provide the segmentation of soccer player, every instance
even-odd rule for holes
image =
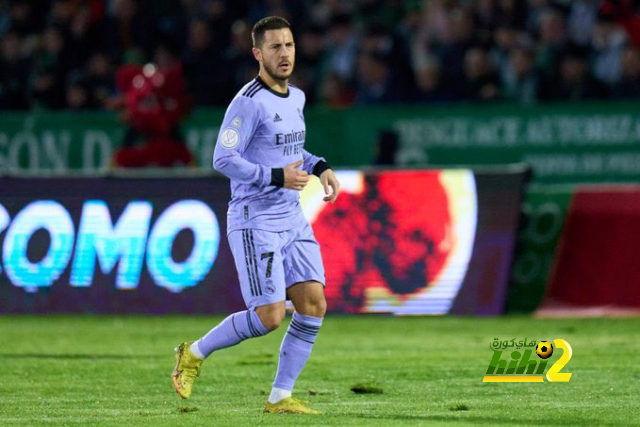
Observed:
[[[320,249],[310,225],[304,217],[299,202],[299,192],[309,183],[311,173],[319,177],[326,195],[323,200],[334,203],[339,193],[339,181],[326,161],[304,150],[305,126],[303,111],[306,96],[302,91],[287,83],[295,65],[295,45],[289,23],[281,17],[267,17],[256,23],[252,30],[253,54],[259,64],[259,75],[240,90],[227,109],[215,148],[213,167],[231,179],[232,194],[228,212],[228,238],[238,273],[242,294],[248,309],[231,315],[197,341],[182,343],[177,350],[177,363],[172,375],[174,387],[181,397],[188,398],[203,361],[211,353],[237,344],[247,339],[262,336],[278,328],[285,316],[285,299],[290,299],[295,309],[292,319],[281,345],[278,366],[272,390],[264,409],[268,413],[297,413],[316,414],[320,412],[307,407],[305,402],[291,396],[295,382],[309,358],[326,310],[324,291],[325,278]]]

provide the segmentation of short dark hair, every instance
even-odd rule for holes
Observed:
[[[271,16],[262,19],[256,23],[253,27],[252,32],[252,36],[253,46],[257,47],[261,46],[264,40],[264,35],[267,30],[274,30],[286,28],[292,29],[288,21],[281,17],[277,16]]]

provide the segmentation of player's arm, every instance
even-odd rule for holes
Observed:
[[[269,185],[276,185],[284,182],[281,172],[272,173],[272,168],[252,163],[242,157],[260,122],[260,113],[256,104],[249,98],[239,96],[233,100],[226,112],[215,147],[213,161],[213,168],[226,176],[243,184],[251,184],[261,187]]]
[[[260,122],[260,112],[250,98],[237,97],[232,102],[225,114],[214,152],[213,165],[214,169],[232,179],[244,184],[255,185],[261,187],[271,185],[301,191],[309,180],[308,174],[304,171],[296,169],[301,165],[302,161],[288,165],[283,168],[271,168],[250,162],[242,157]]]
[[[325,159],[314,155],[303,149],[303,169],[309,173],[317,176],[320,180],[323,186],[326,196],[322,199],[326,202],[327,201],[335,202],[339,193],[340,185],[330,165],[326,161]]]

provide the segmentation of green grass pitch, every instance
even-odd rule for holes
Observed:
[[[311,406],[326,412],[319,416],[261,414],[275,372],[279,344],[285,329],[212,355],[205,363],[191,399],[183,402],[173,391],[169,376],[174,364],[173,347],[183,340],[196,338],[218,323],[221,317],[170,316],[162,317],[113,316],[0,316],[0,425],[182,425],[186,426],[325,425],[334,426],[357,425],[627,425],[640,423],[640,319],[538,319],[523,317],[473,318],[433,317],[397,318],[378,316],[328,316],[310,360],[298,381],[294,395],[311,401]],[[573,357],[562,372],[574,373],[569,383],[481,383],[492,354],[489,345],[495,338],[549,340],[563,338],[573,346]],[[382,394],[354,394],[349,388],[358,383],[370,383],[382,389]],[[562,352],[557,350],[549,360],[555,362]]]

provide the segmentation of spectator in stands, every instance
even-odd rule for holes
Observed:
[[[400,39],[393,34],[390,30],[380,23],[375,22],[368,25],[363,34],[360,44],[361,51],[374,52],[379,54],[387,59],[387,63],[392,70],[393,78],[398,80],[398,84],[406,93],[413,89],[413,73],[411,61],[409,53],[405,48]]]
[[[636,0],[605,0],[601,2],[600,13],[613,16],[617,23],[623,27],[627,32],[632,44],[640,48],[640,3]]]
[[[71,23],[77,11],[78,2],[73,2],[70,0],[52,0],[50,11],[47,21],[47,25],[56,27],[65,36],[69,35],[71,31]]]
[[[442,0],[434,0],[424,4],[416,29],[409,34],[410,38],[408,39],[409,47],[412,59],[412,66],[416,69],[430,60],[432,56],[436,55],[435,49],[447,39],[449,31],[449,11],[452,7],[449,1]]]
[[[184,40],[186,40],[189,18],[185,15],[186,9],[179,0],[136,0],[140,9],[143,10],[152,17],[151,21],[157,40],[161,40],[165,43],[169,42],[175,45],[176,49],[181,50],[183,47]],[[155,45],[156,40],[151,40],[151,44]]]
[[[534,35],[540,34],[540,24],[544,15],[545,15],[550,11],[554,11],[559,13],[564,16],[565,13],[564,6],[567,3],[562,0],[559,1],[555,0],[527,0],[527,10],[525,26],[526,31]]]
[[[65,107],[65,84],[69,70],[68,51],[65,46],[63,37],[55,27],[48,27],[44,32],[42,40],[41,51],[37,57],[33,67],[32,84],[33,99],[36,106],[52,109],[60,109]]]
[[[70,19],[68,26],[68,32],[64,33],[67,40],[67,44],[74,47],[70,51],[70,65],[75,69],[82,69],[87,62],[92,53],[100,44],[100,29],[94,22],[90,7],[86,4],[76,8]]]
[[[404,91],[400,82],[393,75],[391,68],[388,63],[388,58],[377,52],[362,52],[358,58],[358,65],[356,102],[360,104],[372,104],[393,103],[407,101]]]
[[[414,96],[413,101],[420,103],[440,103],[454,100],[453,91],[445,86],[442,81],[441,67],[436,57],[431,57],[416,67],[415,75],[416,85],[416,90],[413,92]]]
[[[481,42],[485,42],[491,39],[493,33],[499,22],[497,7],[495,0],[478,0],[476,3],[474,13],[477,26],[477,32],[478,38]]]
[[[28,82],[31,65],[31,60],[24,54],[24,37],[14,32],[9,32],[3,36],[0,48],[0,109],[5,110],[25,110],[30,108],[30,101],[28,97]]]
[[[596,21],[600,0],[578,0],[571,2],[570,11],[567,20],[568,30],[571,40],[575,43],[581,46],[586,46],[590,44],[592,40],[593,29]]]
[[[474,40],[474,25],[473,16],[468,9],[462,8],[455,8],[450,11],[448,15],[449,29],[447,36],[440,45],[435,48],[434,52],[438,57],[441,63],[446,69],[446,73],[447,83],[452,87],[460,87],[465,84],[464,69],[465,55],[468,49],[472,47]]]
[[[10,2],[8,30],[21,36],[24,37],[34,36],[40,34],[44,26],[44,16],[38,13],[33,1],[25,0],[16,0]]]
[[[490,51],[490,57],[493,64],[502,79],[504,79],[510,66],[510,58],[512,50],[516,47],[531,43],[530,38],[522,31],[517,27],[510,25],[499,25],[493,33],[493,46]]]
[[[453,2],[445,0],[434,0],[428,2],[424,5],[422,22],[412,50],[414,57],[421,61],[420,54],[433,54],[433,49],[441,44],[444,44],[449,37],[450,29],[450,16],[453,6]]]
[[[199,0],[180,0],[182,8],[182,13],[186,21],[189,22],[194,19],[198,19],[203,15],[202,2]]]
[[[507,28],[523,28],[526,21],[526,2],[515,0],[502,0],[498,1],[492,0],[477,0],[475,7],[475,14],[477,25],[477,35],[476,42],[483,45],[489,43],[493,37],[496,28],[500,27]]]
[[[258,65],[252,53],[252,49],[251,28],[245,20],[237,20],[231,27],[231,46],[226,50],[224,61],[226,65],[225,67],[229,72],[226,78],[227,93],[224,104],[228,103],[242,86],[248,81],[254,78],[258,72]]]
[[[72,110],[86,110],[93,109],[96,107],[90,90],[86,81],[79,76],[71,78],[66,87],[66,108]]]
[[[622,57],[622,72],[621,79],[613,86],[613,92],[616,97],[623,99],[640,99],[640,48],[633,46],[628,46],[624,51]]]
[[[335,72],[329,72],[322,83],[321,88],[321,99],[324,105],[330,108],[337,109],[347,108],[353,105],[355,101],[356,94],[351,85],[345,81]]]
[[[91,55],[84,69],[84,73],[86,77],[86,82],[91,92],[91,96],[97,105],[105,107],[109,98],[115,94],[115,88],[114,69],[112,60],[108,53],[97,51]]]
[[[488,54],[483,48],[475,47],[466,51],[464,59],[464,79],[463,84],[459,87],[461,99],[472,101],[487,101],[496,100],[499,95],[500,84],[498,76],[491,63]]]
[[[511,50],[509,57],[509,63],[502,80],[502,97],[506,100],[513,101],[525,105],[529,105],[533,104],[537,101],[540,81],[538,74],[534,66],[534,54],[531,48],[524,46],[520,46]]]
[[[328,46],[329,70],[337,74],[339,78],[346,82],[350,82],[355,78],[356,60],[358,51],[359,39],[359,35],[352,22],[351,15],[341,14],[332,17],[329,26],[329,41]]]
[[[362,24],[365,28],[374,25],[389,29],[393,29],[401,22],[403,15],[403,2],[399,1],[377,0],[359,0],[357,3],[357,8],[356,12],[360,19]]]
[[[538,28],[538,50],[536,58],[536,65],[547,81],[552,81],[557,75],[560,55],[566,43],[566,25],[563,16],[557,11],[552,9],[548,9],[541,13]]]
[[[201,4],[203,15],[210,25],[214,47],[222,51],[228,47],[232,42],[231,38],[232,34],[232,26],[235,21],[247,19],[249,6],[247,1],[211,0],[198,0]]]
[[[602,99],[607,97],[607,88],[603,83],[594,78],[589,68],[588,61],[588,51],[584,48],[572,44],[567,46],[561,54],[559,76],[558,80],[548,81],[544,86],[540,97],[546,101],[573,101]]]
[[[191,163],[192,157],[185,144],[180,125],[190,107],[185,97],[183,71],[179,59],[171,46],[159,45],[154,54],[154,63],[147,64],[143,67],[136,65],[125,65],[118,70],[117,83],[122,95],[123,118],[127,121],[127,127],[121,148],[114,155],[114,166],[125,167],[170,167],[178,165],[187,165]]]
[[[592,67],[594,76],[605,83],[612,85],[620,79],[621,73],[621,59],[622,53],[627,42],[627,35],[623,28],[616,23],[612,16],[604,14],[600,14],[598,18],[597,22],[594,28],[591,47],[592,47]]]
[[[266,16],[280,16],[291,22],[292,17],[303,17],[304,7],[299,1],[291,0],[264,0],[262,1],[253,1],[249,2],[248,18],[250,22],[256,22]]]
[[[139,11],[136,0],[113,0],[113,13],[105,19],[105,29],[103,33],[103,46],[110,50],[111,56],[120,60],[131,54],[140,50],[146,53],[150,52],[152,48],[152,40],[155,40],[156,36],[153,24],[150,21],[151,16],[143,11]]]
[[[227,98],[227,92],[224,88],[226,83],[224,80],[226,76],[222,73],[225,68],[232,65],[227,63],[224,68],[219,66],[222,61],[220,53],[214,46],[209,24],[205,19],[195,19],[189,25],[187,45],[182,55],[185,76],[187,83],[187,91],[196,105],[205,106],[210,106],[223,103]]]
[[[10,6],[8,0],[0,0],[0,36],[4,35],[4,34],[8,33],[11,24],[10,13]]]
[[[527,6],[526,2],[519,0],[498,0],[498,18],[500,22],[513,27],[524,28],[526,24],[527,14]]]
[[[317,102],[319,94],[322,80],[325,73],[325,51],[323,37],[323,29],[317,26],[309,26],[300,30],[296,40],[296,72],[292,76],[291,82],[303,90],[306,95],[306,104],[311,105]]]
[[[425,53],[421,53],[419,60],[414,54],[417,47],[416,41],[421,30],[422,17],[423,13],[421,8],[422,4],[420,0],[408,0],[403,3],[405,11],[403,18],[395,28],[395,32],[403,44],[405,52],[407,52],[411,58],[412,70],[416,64],[420,64],[424,60],[423,56],[429,56],[424,48]]]
[[[309,16],[312,22],[324,28],[328,28],[333,17],[340,15],[354,15],[356,8],[354,2],[339,0],[316,0],[310,7]]]

